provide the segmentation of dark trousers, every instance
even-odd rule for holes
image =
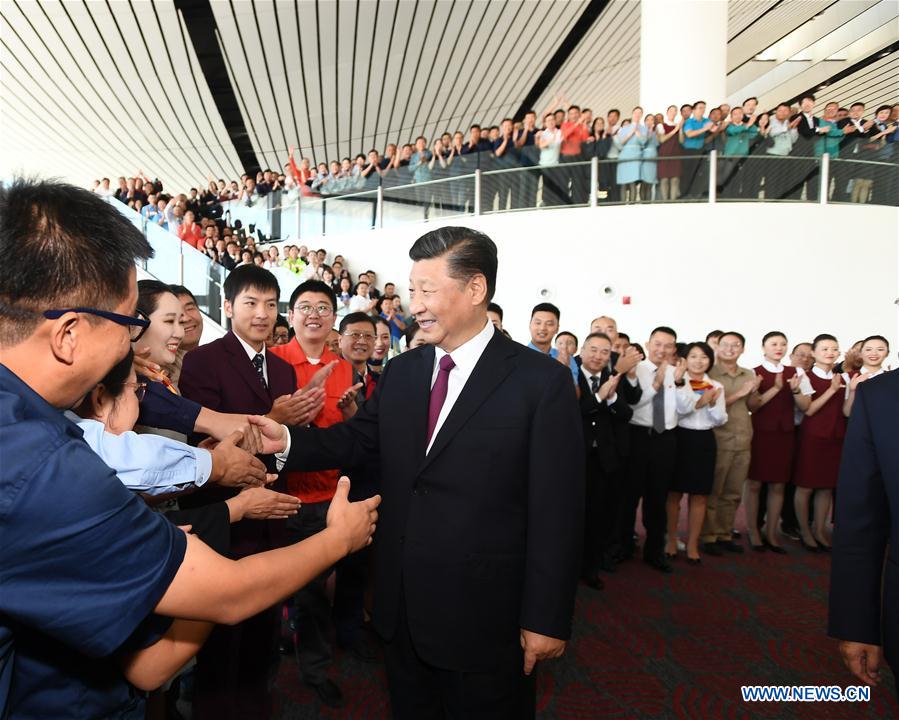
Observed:
[[[594,450],[587,454],[586,464],[585,530],[584,539],[583,572],[591,575],[596,573],[601,562],[610,553],[612,544],[615,540],[615,523],[619,514],[620,494],[617,485],[617,474],[604,472],[598,453]]]
[[[344,647],[351,647],[358,641],[360,632],[364,625],[364,608],[365,592],[368,581],[369,573],[370,548],[365,548],[342,559],[336,566],[336,584],[334,598],[333,617],[338,643]]]
[[[574,205],[587,204],[589,197],[589,175],[590,169],[588,165],[576,165],[566,169],[570,183],[569,202]],[[560,161],[564,164],[568,164],[580,162],[581,158],[579,154],[577,155],[564,155],[560,156]]]
[[[272,689],[278,656],[277,649],[280,607],[273,607],[234,626],[217,625],[198,654],[194,678],[195,684],[193,714],[194,720],[267,720],[272,714]]]
[[[642,496],[642,521],[647,534],[643,552],[644,559],[652,561],[662,558],[667,524],[666,506],[667,494],[675,469],[677,452],[676,431],[668,430],[660,434],[648,428],[630,425],[630,451],[627,476],[627,507],[623,515],[625,523],[619,536],[627,535],[628,544],[632,545],[631,535],[633,531],[637,506]]]
[[[332,660],[332,652],[328,638],[331,622],[331,608],[326,592],[326,581],[331,572],[330,568],[294,594],[294,620],[297,637],[296,652],[300,673],[304,681],[310,684],[319,684],[325,680]],[[329,502],[303,504],[298,514],[286,520],[286,534],[290,544],[300,542],[325,529]]]
[[[402,600],[395,637],[384,645],[393,720],[524,720],[534,718],[536,713],[536,670],[528,677],[523,674],[523,654],[518,636],[511,637],[501,665],[492,673],[471,673],[441,669],[428,664],[417,653],[410,635],[404,602]],[[477,648],[472,648],[473,653],[479,652]]]

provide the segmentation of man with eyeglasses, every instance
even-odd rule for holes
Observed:
[[[324,382],[325,406],[311,423],[317,427],[328,427],[348,419],[355,414],[352,365],[331,352],[326,344],[336,315],[336,297],[330,286],[319,280],[308,280],[297,286],[290,297],[288,319],[295,332],[295,338],[285,345],[274,347],[269,350],[290,364],[295,371],[297,387],[306,387],[321,370],[328,374]],[[331,622],[330,604],[326,592],[326,581],[330,568],[294,596],[294,622],[298,637],[296,652],[301,679],[316,691],[322,703],[330,707],[341,707],[343,700],[341,690],[327,675],[333,657],[328,641]],[[337,487],[338,475],[337,468],[312,472],[292,472],[287,474],[287,492],[301,500],[303,511],[287,521],[286,532],[290,542],[298,542],[315,534],[324,528],[330,503]]]
[[[374,350],[377,327],[373,318],[364,312],[349,313],[340,322],[340,352],[343,358],[351,363],[353,370],[353,383],[362,385],[356,405],[360,406],[374,391],[377,376],[371,373],[369,366]]]
[[[343,482],[334,498],[327,529],[304,543],[237,561],[228,560],[147,507],[141,498],[127,490],[62,412],[78,403],[127,353],[141,323],[133,317],[137,298],[135,262],[153,255],[144,237],[122,214],[88,191],[59,183],[16,180],[0,189],[0,548],[0,717],[35,718],[96,717],[130,719],[144,717],[144,692],[157,688],[178,672],[205,641],[213,623],[236,624],[270,607],[348,553],[367,545],[374,530],[377,502],[347,504],[348,483]]]
[[[364,621],[364,602],[366,588],[369,584],[370,553],[366,551],[345,559],[337,564],[333,614],[337,643],[352,653],[360,660],[367,663],[376,662],[377,657]],[[373,318],[365,313],[359,312],[346,315],[340,322],[339,331],[340,355],[353,366],[353,383],[361,386],[356,401],[360,409],[375,390],[378,374],[371,371],[369,364],[375,348],[377,327]],[[375,493],[380,484],[379,470],[376,463],[365,463],[357,467],[342,467],[341,472],[352,478],[352,496],[367,497]]]

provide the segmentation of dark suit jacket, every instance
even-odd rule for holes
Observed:
[[[209,409],[227,413],[265,414],[270,411],[275,398],[296,391],[296,378],[293,368],[285,361],[269,352],[265,352],[269,386],[267,392],[263,387],[256,371],[239,340],[231,331],[222,338],[201,346],[185,355],[179,385],[182,395]],[[278,521],[242,520],[231,527],[231,556],[238,558],[283,544]],[[194,507],[233,497],[237,491],[216,487],[210,487],[182,497],[179,501],[183,507]],[[278,480],[272,488],[284,491]],[[269,458],[270,470],[274,459]]]
[[[350,422],[325,429],[293,428],[288,469],[333,467],[338,458],[346,465],[358,465],[377,450],[380,454],[382,504],[374,549],[375,561],[374,626],[388,640],[395,634],[401,601],[405,602],[409,628],[417,653],[429,664],[450,670],[490,672],[518,645],[520,628],[559,638],[569,638],[582,544],[584,481],[582,431],[570,371],[547,356],[524,347],[495,332],[426,456],[427,414],[435,351],[428,345],[397,356],[386,366],[373,395]]]
[[[899,606],[899,371],[892,371],[859,385],[845,438],[838,484],[836,520],[832,558],[828,634],[837,639],[883,645],[886,659],[895,670],[899,670],[899,618],[895,609]]]
[[[579,372],[578,379],[580,390],[579,405],[582,419],[585,452],[589,454],[595,450],[599,456],[601,466],[604,472],[611,473],[620,469],[622,459],[626,454],[626,443],[622,448],[622,440],[618,437],[623,434],[623,443],[627,442],[627,424],[632,416],[633,412],[624,394],[624,385],[629,385],[623,378],[614,404],[598,401],[592,391],[588,380],[583,372]],[[611,375],[607,367],[600,375],[600,384],[605,383]]]

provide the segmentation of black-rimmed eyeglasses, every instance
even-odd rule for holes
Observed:
[[[124,315],[108,311],[87,307],[74,307],[76,308],[58,309],[43,311],[43,316],[48,319],[57,319],[70,312],[89,314],[108,320],[117,324],[128,327],[131,343],[139,340],[150,325],[150,320],[138,309],[137,317]]]

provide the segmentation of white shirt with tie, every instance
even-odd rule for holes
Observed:
[[[449,373],[446,397],[438,417],[426,454],[429,452],[440,430],[472,373],[478,361],[492,338],[495,331],[493,323],[488,319],[484,328],[476,335],[450,353],[448,353],[439,347],[435,347],[434,364],[430,386],[432,389],[438,377],[440,361],[446,354],[450,354],[455,365]]]
[[[657,393],[653,385],[658,367],[649,360],[643,360],[636,368],[637,379],[633,381],[628,375],[627,380],[633,386],[639,385],[642,390],[641,398],[637,403],[632,405],[633,414],[630,423],[639,426],[649,428],[653,428],[653,399]],[[677,388],[674,383],[675,368],[668,363],[665,373],[662,390],[665,394],[664,402],[665,418],[665,430],[674,430],[678,424],[677,399]]]
[[[256,355],[262,355],[263,360],[262,367],[263,376],[265,380],[267,386],[269,382],[267,371],[266,350],[264,343],[262,350],[258,351],[256,350],[239,336],[235,332],[235,337],[237,338],[247,354],[251,364]]]

